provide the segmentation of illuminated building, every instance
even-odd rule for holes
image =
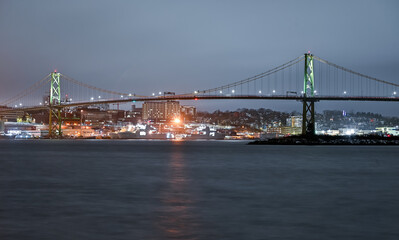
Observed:
[[[302,127],[302,116],[292,116],[288,118],[287,117],[286,124],[289,127]]]
[[[196,116],[196,107],[194,106],[181,106],[181,110],[180,108],[181,114],[183,114],[185,116]]]
[[[376,131],[379,132],[389,135],[394,136],[399,136],[399,127],[397,126],[395,127],[378,127],[377,126]]]
[[[281,133],[282,131],[281,132],[281,127],[267,127],[266,129],[266,133],[269,133],[267,134],[272,133]]]
[[[138,108],[134,105],[132,105],[132,109],[131,111],[127,111],[125,112],[124,121],[136,124],[140,121],[141,121],[142,117],[142,108]]]
[[[279,133],[286,135],[300,135],[302,132],[302,127],[281,127],[281,132]]]
[[[143,113],[142,116],[143,120],[163,121],[171,119],[178,117],[180,117],[180,105],[178,101],[174,101],[160,102],[156,101],[158,102],[144,102],[142,108]]]

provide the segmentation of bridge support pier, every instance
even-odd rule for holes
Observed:
[[[314,76],[313,59],[313,55],[309,53],[306,53],[305,56],[304,80],[303,103],[302,135],[306,137],[311,137],[315,135],[315,110],[314,105],[315,101],[313,98],[315,93],[314,86]],[[311,96],[311,99],[307,98]]]
[[[314,105],[315,101],[313,100],[309,100],[305,97],[303,100],[303,108],[302,131],[302,135],[307,137],[311,137],[315,135],[315,110]]]
[[[61,138],[62,136],[62,131],[61,126],[62,128],[61,110],[60,108],[56,108],[50,107],[49,112],[49,138]]]

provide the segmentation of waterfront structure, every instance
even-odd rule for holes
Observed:
[[[273,134],[277,134],[275,133],[279,134],[283,132],[282,131],[281,127],[267,127],[266,129],[266,133],[268,134],[272,133]]]
[[[300,135],[302,132],[302,127],[294,127],[290,126],[288,127],[281,127],[281,132],[279,133],[286,135]]]
[[[291,135],[298,135],[302,133],[302,127],[298,127],[286,126],[285,127],[281,126],[279,127],[270,127],[266,128],[266,134],[274,134]]]
[[[394,136],[399,136],[399,126],[393,127],[385,126],[387,127],[379,127],[375,129],[377,130],[375,131],[380,132],[387,135]]]
[[[134,105],[132,105],[132,110],[130,111],[126,111],[124,115],[124,122],[128,122],[131,123],[136,124],[140,122],[141,122],[142,118],[142,108],[138,108]]]
[[[292,116],[288,118],[287,118],[286,122],[286,126],[291,127],[300,127],[301,129],[302,125],[302,116]]]
[[[148,120],[152,120],[156,122],[160,121],[164,121],[180,117],[180,105],[178,101],[168,101],[164,102],[164,101],[160,102],[153,101],[149,102],[144,102],[143,105],[142,112],[143,110],[142,116],[143,120],[147,121]]]
[[[196,107],[194,106],[181,106],[180,110],[181,114],[182,114],[186,116],[194,116],[192,117],[196,116]]]

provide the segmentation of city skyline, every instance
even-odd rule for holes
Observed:
[[[399,217],[399,110],[399,1],[395,0],[248,0],[0,0],[0,239],[100,239],[196,239],[201,240],[224,239],[397,239]]]
[[[54,3],[50,1],[24,2],[1,1],[0,29],[3,39],[0,49],[0,76],[2,83],[1,96],[17,92],[55,69],[88,84],[119,91],[129,89],[138,94],[149,95],[153,92],[164,91],[188,92],[198,89],[205,89],[240,80],[272,68],[307,51],[354,70],[398,84],[398,50],[396,43],[399,38],[399,32],[395,24],[399,20],[396,11],[398,4],[394,1],[357,1],[326,3],[311,1],[300,2],[290,1],[277,2],[271,1],[253,1],[248,4],[240,1],[192,2],[175,1],[146,3],[125,1],[107,2],[85,2],[71,1]],[[235,109],[241,107],[264,107],[283,111],[300,110],[302,104],[270,101],[201,101],[195,102],[196,108],[210,111],[218,109]],[[387,115],[397,115],[394,103],[334,103],[318,103],[316,110],[340,108],[348,110],[363,111],[369,110]]]

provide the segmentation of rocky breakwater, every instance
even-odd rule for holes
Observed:
[[[259,140],[253,142],[247,143],[250,145],[399,145],[399,136],[394,136],[388,137],[372,135],[354,136],[334,136],[316,135],[311,137],[299,136],[293,136],[278,138]]]

